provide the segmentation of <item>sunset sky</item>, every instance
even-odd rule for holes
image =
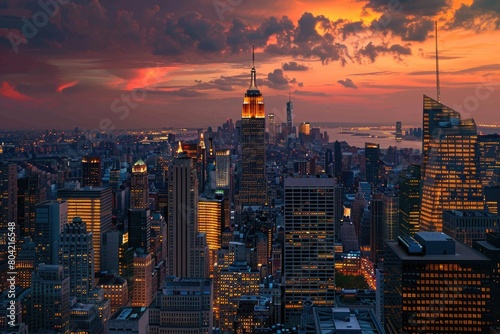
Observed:
[[[255,45],[255,63],[259,88],[263,94],[267,113],[274,113],[278,122],[285,121],[285,105],[290,91],[295,105],[295,122],[347,122],[392,124],[396,121],[421,124],[423,93],[436,98],[434,21],[438,21],[441,80],[441,101],[480,123],[500,123],[500,0],[184,0],[40,0],[2,0],[0,7],[0,129],[69,129],[77,126],[86,129],[182,127],[218,126],[228,118],[240,119],[243,96],[250,79],[252,45]]]

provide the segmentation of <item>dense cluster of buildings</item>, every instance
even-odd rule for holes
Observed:
[[[294,127],[292,98],[286,103],[286,115],[266,114],[254,66],[244,98],[241,119],[235,123],[230,119],[216,129],[199,130],[190,138],[184,131],[164,130],[145,132],[97,133],[75,129],[71,134],[55,132],[21,134],[14,132],[3,134],[0,168],[0,299],[0,332],[13,333],[155,333],[159,334],[276,333],[487,333],[500,325],[500,135],[479,135],[473,119],[463,120],[460,114],[426,95],[423,99],[423,128],[404,131],[401,122],[396,123],[395,144],[409,137],[422,137],[422,151],[392,147],[381,149],[379,144],[367,142],[364,147],[349,146],[348,142],[330,142],[328,134],[306,122]],[[15,222],[16,248],[14,263],[7,247],[10,222]],[[1,320],[11,313],[16,321]],[[8,282],[15,275],[14,289]]]

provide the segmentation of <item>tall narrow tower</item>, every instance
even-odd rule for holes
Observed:
[[[286,104],[287,126],[287,133],[290,134],[292,133],[293,127],[293,103],[291,100],[291,92],[289,95],[289,100]]]
[[[131,186],[130,205],[131,209],[145,209],[149,208],[149,197],[148,176],[147,167],[143,160],[140,159],[133,165],[132,170]]]
[[[241,206],[258,206],[266,204],[267,185],[265,173],[265,114],[263,97],[256,84],[256,72],[254,64],[251,71],[251,81],[250,86],[245,95],[243,104],[241,125],[242,133],[241,137],[242,151],[242,177],[239,197]]]

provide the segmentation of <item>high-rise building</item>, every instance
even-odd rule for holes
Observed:
[[[336,182],[334,178],[323,175],[312,177],[289,177],[284,179],[284,225],[285,235],[283,268],[285,291],[284,299],[285,305],[285,324],[291,328],[299,324],[304,300],[312,300],[317,306],[333,306],[335,290],[335,237],[334,210]]]
[[[17,218],[20,229],[19,238],[21,239],[27,237],[34,238],[35,230],[35,205],[46,200],[46,192],[43,186],[40,174],[35,172],[29,171],[27,176],[17,179],[17,201],[18,209]]]
[[[287,135],[294,134],[293,123],[293,103],[291,99],[291,95],[290,93],[289,100],[286,104],[286,115],[287,119],[286,124],[286,131]]]
[[[35,206],[35,233],[36,253],[35,266],[41,263],[56,265],[58,265],[60,234],[67,223],[68,219],[68,203],[65,201],[46,201]]]
[[[231,182],[230,183],[231,177],[231,158],[229,149],[216,149],[216,185],[218,189],[229,190]]]
[[[380,181],[380,145],[372,143],[365,143],[365,177],[367,182],[370,183],[373,187],[378,185]]]
[[[383,207],[383,225],[384,223],[383,232],[383,240],[396,240],[399,235],[399,198],[397,194],[393,191],[388,190],[383,193],[382,197]]]
[[[79,189],[62,189],[57,192],[57,196],[59,200],[63,200],[67,202],[68,212],[67,220],[71,221],[74,217],[80,217],[86,223],[87,231],[92,233],[93,237],[94,259],[95,261],[94,268],[96,272],[101,271],[101,244],[102,234],[112,229],[112,188],[86,187]]]
[[[174,160],[169,172],[169,205],[167,225],[168,229],[168,241],[167,272],[169,276],[184,277],[205,277],[208,273],[208,260],[207,262],[208,250],[206,243],[205,234],[198,233],[198,185],[196,169],[194,165],[193,159],[189,158],[182,150],[178,150],[178,155]]]
[[[419,231],[420,210],[421,192],[421,165],[409,165],[406,170],[404,170],[398,174],[399,180],[398,179],[399,191],[399,234],[405,236],[412,236]]]
[[[222,247],[222,231],[229,227],[230,223],[230,207],[228,198],[220,199],[216,199],[200,198],[198,205],[198,231],[206,234],[206,239],[209,252],[209,269],[211,274],[213,274],[214,264],[216,261],[217,250]]]
[[[105,329],[102,322],[100,317],[99,310],[96,304],[90,303],[86,304],[78,303],[74,303],[70,309],[70,327],[72,333],[104,333]]]
[[[131,299],[132,306],[137,307],[148,307],[151,305],[153,298],[153,291],[152,276],[154,265],[151,254],[149,253],[136,253],[134,257],[133,267],[134,269],[134,278],[132,300]]]
[[[102,234],[102,248],[101,271],[114,272],[118,273],[122,277],[129,279],[133,276],[133,267],[134,249],[129,246],[129,233],[116,230],[110,230]]]
[[[490,259],[462,243],[457,242],[445,234],[437,232],[417,232],[414,237],[401,237],[396,241],[386,241],[387,250],[384,261],[384,303],[385,325],[387,333],[462,333],[485,332],[491,323],[489,306],[491,295],[492,279],[492,268]]]
[[[83,303],[88,302],[89,294],[94,287],[94,254],[92,240],[92,233],[88,233],[85,224],[81,219],[77,217],[70,223],[65,225],[60,237],[60,247],[59,264],[63,267],[64,275],[70,277],[70,296],[77,297],[78,302]]]
[[[500,327],[500,233],[488,233],[486,236],[486,240],[477,240],[473,241],[473,248],[486,256],[492,260],[493,266],[493,281],[491,293],[492,300],[491,301],[491,313],[493,317],[493,326]]]
[[[424,159],[423,170],[422,197],[420,221],[420,230],[425,231],[442,231],[442,210],[464,209],[469,210],[484,210],[484,202],[479,170],[479,159],[476,124],[473,119],[465,120],[460,120],[460,114],[429,98],[424,95],[424,122],[428,116],[428,105],[430,104],[436,113],[436,117],[441,120],[437,125],[427,120],[432,131],[432,135],[425,134],[430,130],[424,127]],[[437,109],[443,111],[438,114]]]
[[[151,249],[151,215],[149,209],[129,209],[128,214],[128,222],[129,246],[135,249],[141,248],[145,253],[149,253]]]
[[[399,120],[397,123],[396,121],[396,129],[395,138],[397,142],[401,142],[403,138],[402,128],[402,124]]]
[[[444,122],[447,123],[453,118],[460,118],[460,114],[454,110],[429,97],[425,95],[423,97],[423,143],[422,147],[423,159],[423,165],[427,164],[429,158],[429,154],[431,150],[431,143],[438,135],[440,127],[440,123]],[[424,172],[425,168],[421,171]]]
[[[82,158],[82,186],[101,187],[102,185],[102,179],[101,158],[98,156],[88,156]]]
[[[334,173],[333,156],[333,152],[331,148],[327,148],[325,151],[324,164],[324,170],[325,174],[329,174],[333,175]]]
[[[30,288],[31,284],[31,278],[32,274],[36,267],[35,265],[36,255],[36,243],[32,241],[31,237],[26,237],[20,246],[17,254],[16,265],[17,278],[16,285],[18,285],[25,289]]]
[[[483,186],[485,186],[492,182],[495,175],[500,175],[500,134],[490,134],[488,135],[478,135],[479,155],[480,173],[481,179]]]
[[[242,110],[241,128],[242,164],[242,169],[241,184],[239,194],[239,198],[240,206],[262,206],[267,204],[267,181],[265,172],[266,158],[265,131],[265,113],[263,96],[257,87],[255,66],[253,66],[251,72],[251,79],[250,86],[245,95]]]
[[[340,143],[337,141],[335,141],[334,146],[334,175],[337,180],[338,184],[342,184],[343,165],[342,158],[342,152]]]
[[[454,239],[472,247],[473,240],[486,239],[487,233],[500,233],[500,216],[487,211],[467,210],[450,210],[446,211],[443,211],[443,232]]]
[[[213,323],[212,298],[212,283],[210,279],[180,278],[167,277],[167,279],[163,282],[162,287],[157,293],[154,306],[149,309],[149,329],[148,333],[155,334],[163,333],[168,334],[181,333],[208,334],[212,333]]]
[[[7,246],[8,222],[17,222],[17,165],[0,162],[0,263],[4,263],[7,259]],[[0,284],[3,290],[4,279]]]
[[[383,260],[384,254],[384,229],[383,214],[384,216],[382,193],[375,193],[370,203],[370,213],[371,217],[370,232],[370,254],[372,263],[376,266]]]
[[[64,271],[62,266],[56,265],[40,264],[35,272],[33,273],[31,291],[31,306],[29,318],[29,324],[30,332],[53,331],[60,333],[70,333],[69,328],[70,302],[70,280],[68,276],[65,276]]]
[[[135,209],[149,209],[149,193],[148,176],[147,167],[143,160],[139,159],[132,167],[131,189],[130,200],[130,208]]]
[[[268,116],[268,126],[269,142],[274,143],[276,138],[276,127],[275,114],[273,113],[269,113]]]

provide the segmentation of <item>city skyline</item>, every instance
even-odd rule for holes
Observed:
[[[478,0],[421,2],[368,0],[362,1],[310,1],[306,4],[297,0],[291,5],[280,0],[264,6],[262,1],[191,1],[180,4],[158,4],[152,0],[141,2],[107,0],[59,2],[47,1],[43,3],[9,2],[0,8],[0,51],[3,60],[0,64],[0,107],[5,115],[0,130],[11,129],[79,128],[105,130],[133,128],[204,126],[220,123],[228,118],[240,119],[241,91],[248,87],[248,69],[251,64],[251,47],[255,44],[259,77],[257,83],[266,97],[267,113],[274,113],[277,125],[286,122],[286,103],[292,95],[295,123],[343,121],[352,122],[362,118],[365,123],[400,121],[413,124],[421,122],[421,94],[436,97],[434,21],[438,21],[441,79],[441,101],[468,117],[474,117],[477,123],[497,122],[494,111],[500,99],[496,91],[499,65],[491,59],[496,49],[490,42],[498,38],[500,9],[497,4]],[[37,20],[30,35],[28,26]]]

